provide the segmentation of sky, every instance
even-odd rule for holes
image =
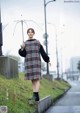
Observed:
[[[54,2],[50,2],[52,3],[47,4],[46,8],[47,16],[47,23],[48,41],[48,51],[52,65],[49,69],[53,71],[56,70],[56,37],[57,39],[58,55],[60,66],[60,71],[62,66],[64,72],[66,68],[69,68],[70,62],[71,57],[78,56],[80,56],[80,0],[57,0]],[[1,19],[3,26],[3,45],[2,50],[3,48],[3,54],[5,55],[7,54],[19,56],[18,53],[18,48],[19,50],[21,43],[22,45],[22,36],[21,20],[26,20],[26,22],[24,24],[24,40],[28,39],[26,32],[29,27],[33,27],[34,28],[36,33],[34,37],[40,41],[44,48],[45,50],[44,41],[45,40],[43,36],[44,34],[44,0],[4,0],[0,0],[1,4]],[[46,0],[46,4],[48,1],[50,0]]]

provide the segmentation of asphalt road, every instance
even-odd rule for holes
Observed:
[[[56,104],[48,109],[45,113],[80,113],[80,81],[69,81],[72,86],[72,88],[65,94],[67,95],[63,95],[65,96],[60,99],[59,100]]]

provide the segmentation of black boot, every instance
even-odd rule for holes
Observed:
[[[33,93],[35,100],[35,101],[39,101],[39,93],[37,92],[33,92]]]
[[[34,105],[36,101],[39,101],[39,93],[37,92],[33,92],[33,96],[32,97],[27,100],[29,100],[29,104],[32,105]]]

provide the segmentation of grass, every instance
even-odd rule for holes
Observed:
[[[30,106],[28,103],[28,98],[32,96],[32,86],[31,81],[28,81],[24,80],[24,76],[22,73],[19,75],[19,79],[17,78],[11,79],[7,79],[4,77],[0,75],[0,105],[3,105],[8,106],[8,113],[32,113],[32,112],[35,108],[35,106]],[[43,79],[39,82],[41,82],[40,93],[40,98],[44,98],[46,96],[51,95],[51,98],[52,100],[59,95],[62,94],[65,89],[69,87],[69,84],[63,81],[59,80],[60,81],[56,80],[52,81],[52,82],[46,79],[42,78]]]

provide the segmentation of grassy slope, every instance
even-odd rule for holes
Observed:
[[[31,81],[28,81],[24,80],[23,74],[20,74],[19,79],[11,79],[9,80],[1,76],[0,77],[0,105],[7,105],[9,109],[9,113],[28,113],[34,109],[34,106],[29,106],[28,102],[28,98],[32,96],[32,89],[31,85],[32,87]],[[41,81],[40,94],[40,98],[42,98],[46,96],[51,95],[51,98],[54,99],[54,98],[62,93],[64,92],[62,91],[68,87],[68,84],[63,81],[58,81],[56,80],[52,82],[48,80],[43,78]]]

